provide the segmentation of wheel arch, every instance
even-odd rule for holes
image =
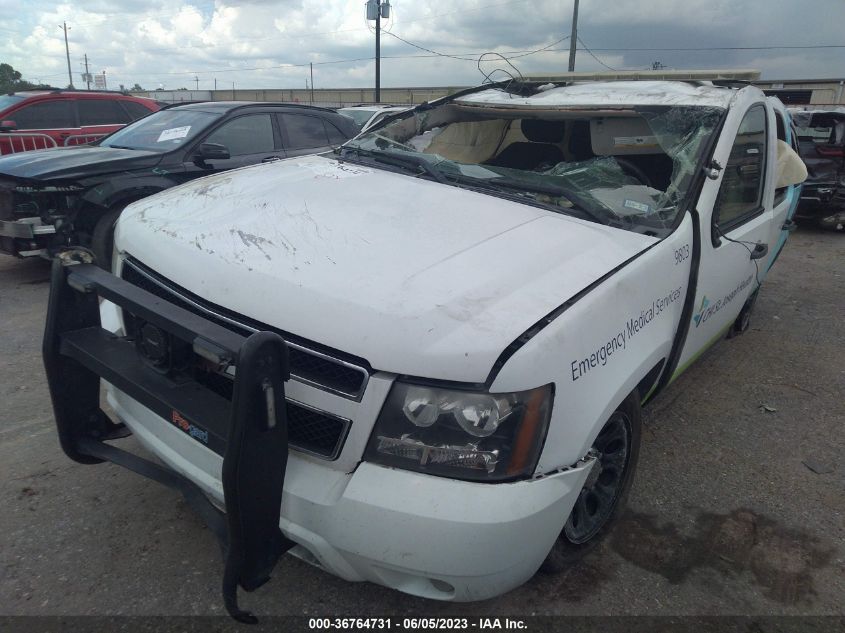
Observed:
[[[98,221],[103,215],[111,210],[123,208],[131,203],[162,191],[172,185],[172,183],[165,186],[153,184],[114,189],[109,192],[102,191],[98,192],[93,188],[81,199],[75,215],[74,221],[76,226],[91,231]]]

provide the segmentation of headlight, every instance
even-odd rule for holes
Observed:
[[[545,436],[551,411],[552,389],[550,385],[527,391],[496,394],[445,389],[397,382],[393,386],[379,416],[365,454],[366,460],[390,466],[460,479],[487,481],[498,481],[523,477],[533,473]]]

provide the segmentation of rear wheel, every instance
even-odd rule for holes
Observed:
[[[631,487],[638,458],[642,425],[639,398],[636,390],[614,411],[595,439],[591,452],[595,458],[595,462],[562,530],[541,568],[545,572],[557,573],[565,570],[596,546],[609,532],[624,506]]]

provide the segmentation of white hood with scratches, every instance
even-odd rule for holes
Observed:
[[[315,156],[247,168],[195,181],[132,204],[123,212],[116,231],[117,248],[210,302],[300,336],[364,358],[377,370],[457,381],[483,382],[499,354],[522,332],[585,287],[654,242],[655,238],[598,225],[516,202],[408,176]]]

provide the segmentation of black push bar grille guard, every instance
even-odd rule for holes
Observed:
[[[91,264],[67,264],[58,259],[53,262],[43,355],[60,443],[65,454],[82,465],[110,461],[180,491],[220,540],[225,559],[222,594],[228,613],[241,622],[254,623],[257,619],[237,605],[237,585],[249,592],[265,584],[280,556],[294,545],[278,529],[288,450],[287,426],[284,383],[289,377],[287,345],[278,334],[263,331],[244,337],[151,294]],[[222,478],[226,515],[215,508],[197,485],[174,471],[106,443],[130,433],[122,423],[116,425],[100,407],[100,377],[223,456]],[[184,375],[175,378],[151,366],[139,353],[133,340],[113,334],[101,328],[98,297],[111,301],[152,326],[204,362],[222,368],[231,364],[237,367],[232,403]]]

